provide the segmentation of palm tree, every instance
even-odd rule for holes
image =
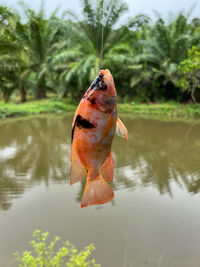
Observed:
[[[127,50],[127,46],[123,43],[127,30],[127,29],[124,25],[117,29],[112,28],[117,24],[123,13],[127,11],[127,6],[124,1],[116,0],[111,0],[105,1],[101,0],[94,2],[91,0],[82,0],[83,5],[82,14],[83,19],[79,21],[79,17],[71,12],[67,14],[77,21],[71,23],[71,33],[72,43],[65,48],[54,57],[53,61],[57,71],[61,72],[60,80],[62,87],[62,94],[66,94],[69,90],[72,95],[79,95],[82,89],[86,87],[93,80],[97,74],[101,65],[104,67],[110,67],[118,64],[122,64],[126,58]]]
[[[37,99],[45,98],[47,90],[55,90],[51,83],[51,74],[49,70],[51,62],[52,57],[55,51],[55,45],[61,37],[62,33],[62,26],[61,28],[62,21],[56,17],[57,9],[54,11],[48,19],[46,19],[44,10],[44,6],[42,2],[38,13],[30,9],[26,5],[22,4],[26,16],[27,22],[24,24],[18,21],[16,31],[18,40],[22,42],[24,46],[26,53],[26,66],[23,73],[22,78],[22,82],[23,86],[29,79],[29,83],[33,85],[32,86]]]
[[[19,16],[11,10],[6,7],[0,6],[0,67],[0,89],[3,95],[4,101],[8,101],[12,93],[16,88],[17,77],[23,66],[23,62],[20,56],[22,49],[21,45],[17,41],[15,36],[15,32],[16,24],[19,19]]]
[[[153,26],[149,26],[145,33],[144,39],[141,40],[140,43],[143,48],[142,52],[134,58],[136,64],[137,62],[141,67],[135,72],[135,76],[132,80],[132,85],[140,84],[141,82],[145,80],[147,84],[154,88],[154,92],[151,91],[153,98],[159,98],[163,96],[167,98],[173,97],[177,99],[180,92],[177,86],[178,80],[178,67],[181,61],[187,57],[187,52],[188,50],[196,40],[196,36],[194,36],[193,31],[188,21],[189,17],[179,13],[178,16],[172,18],[166,26],[165,22],[160,16],[157,21]]]

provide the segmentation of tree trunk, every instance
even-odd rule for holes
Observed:
[[[46,98],[46,90],[47,92],[46,83],[45,76],[43,75],[38,82],[36,92],[36,99],[41,99]]]
[[[36,99],[41,99],[46,98],[46,88],[44,87],[38,87],[36,93]]]
[[[195,91],[195,84],[192,88],[191,93],[191,97],[194,103],[196,103],[196,99],[194,95]]]
[[[21,101],[22,103],[27,102],[26,93],[26,91],[24,87],[23,86],[20,90],[21,97]]]
[[[5,103],[9,103],[8,102],[10,98],[10,96],[6,94],[4,94],[3,97]]]

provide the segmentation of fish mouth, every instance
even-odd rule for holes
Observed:
[[[90,87],[91,90],[106,90],[108,88],[106,83],[104,81],[104,77],[103,79],[104,75],[103,74],[99,74],[92,83]]]

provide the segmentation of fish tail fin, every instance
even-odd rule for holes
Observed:
[[[111,201],[114,196],[113,190],[112,189],[109,184],[105,181],[102,175],[100,174],[99,176],[93,179],[87,179],[81,202],[81,208],[86,207],[90,205],[101,204]]]

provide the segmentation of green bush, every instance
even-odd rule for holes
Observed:
[[[16,252],[15,255],[19,267],[58,267],[62,266],[73,267],[100,267],[100,265],[95,263],[95,259],[88,259],[95,248],[93,244],[91,244],[88,246],[84,247],[84,249],[79,252],[74,245],[70,244],[68,241],[64,242],[63,246],[57,249],[55,247],[60,239],[59,237],[55,236],[51,242],[47,243],[47,238],[49,234],[48,232],[43,232],[42,234],[40,230],[35,230],[33,234],[34,240],[31,241],[30,244],[32,247],[32,251],[27,251],[26,249],[23,253]]]

